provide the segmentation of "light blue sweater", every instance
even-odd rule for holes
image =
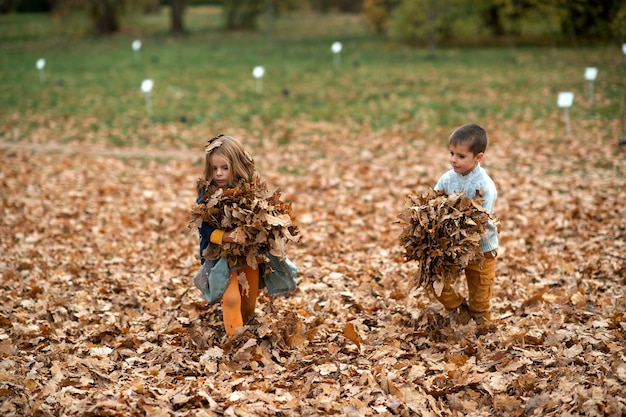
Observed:
[[[493,181],[479,164],[471,172],[466,175],[462,175],[450,170],[441,176],[434,188],[436,190],[443,190],[449,194],[464,191],[467,196],[471,198],[475,197],[478,190],[480,190],[484,208],[493,214],[495,202],[497,198],[497,190]],[[489,252],[498,248],[498,241],[497,228],[490,218],[486,227],[487,231],[480,241],[481,248],[483,252]]]

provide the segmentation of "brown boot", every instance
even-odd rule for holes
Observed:
[[[473,318],[477,325],[476,334],[479,335],[483,335],[497,331],[497,325],[493,322],[487,317],[481,315],[481,317]]]
[[[466,325],[470,322],[471,316],[469,306],[466,300],[463,300],[459,306],[454,309],[450,310],[452,316],[456,321],[458,323],[462,325]]]

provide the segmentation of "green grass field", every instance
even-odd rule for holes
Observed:
[[[499,125],[530,120],[553,123],[555,130],[563,128],[553,121],[562,115],[555,102],[559,91],[573,91],[576,99],[569,115],[576,121],[612,121],[620,117],[625,78],[624,59],[619,45],[560,49],[544,47],[490,48],[441,48],[433,58],[426,50],[412,48],[370,35],[359,16],[298,14],[276,18],[270,49],[264,29],[254,33],[225,33],[219,29],[219,8],[187,8],[187,36],[169,36],[167,9],[159,16],[127,16],[122,33],[101,40],[82,35],[87,26],[83,18],[50,18],[45,15],[12,15],[0,17],[0,118],[3,125],[37,126],[43,120],[75,119],[89,131],[109,126],[120,130],[120,137],[143,125],[177,123],[184,117],[189,125],[252,128],[279,120],[346,122],[420,135],[445,130],[468,119],[489,120]],[[595,65],[600,73],[594,84],[594,99],[592,104],[583,74],[586,67]],[[152,116],[149,120],[146,99],[140,89],[141,82],[148,77],[156,82],[151,96]],[[252,69],[259,64],[266,69],[260,85],[252,76]],[[332,42],[341,41],[344,47],[337,62],[330,49]],[[46,59],[43,83],[34,63],[40,58]],[[130,43],[139,38],[143,44],[139,57],[134,56]],[[5,136],[4,140],[27,140],[28,128],[19,138]],[[112,144],[124,145],[124,139],[111,137]]]

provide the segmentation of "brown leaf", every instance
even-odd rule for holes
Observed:
[[[357,347],[360,351],[361,345],[361,340],[359,335],[353,323],[346,323],[346,324],[343,329],[343,335],[348,339],[357,345]]]

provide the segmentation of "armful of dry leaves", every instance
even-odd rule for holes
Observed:
[[[282,260],[286,258],[286,247],[289,241],[297,241],[299,238],[297,226],[293,225],[290,217],[291,205],[281,201],[279,191],[270,192],[266,183],[257,176],[250,182],[243,182],[232,188],[220,188],[201,179],[199,184],[204,186],[206,191],[200,203],[193,206],[191,212],[191,225],[200,226],[204,220],[214,228],[230,232],[236,243],[225,243],[221,245],[210,244],[203,255],[207,259],[218,259],[225,256],[230,267],[246,265],[256,268],[259,260],[267,261],[266,254],[269,253]]]
[[[430,188],[424,195],[413,193],[406,197],[405,209],[399,215],[403,229],[400,240],[405,250],[405,257],[407,261],[415,260],[420,262],[414,278],[416,286],[432,286],[439,295],[445,281],[453,283],[459,270],[463,269],[472,261],[482,262],[483,256],[479,242],[486,231],[486,225],[490,217],[489,211],[482,207],[481,197],[472,198],[466,197],[464,193],[453,193],[448,195],[445,191],[436,191]]]

